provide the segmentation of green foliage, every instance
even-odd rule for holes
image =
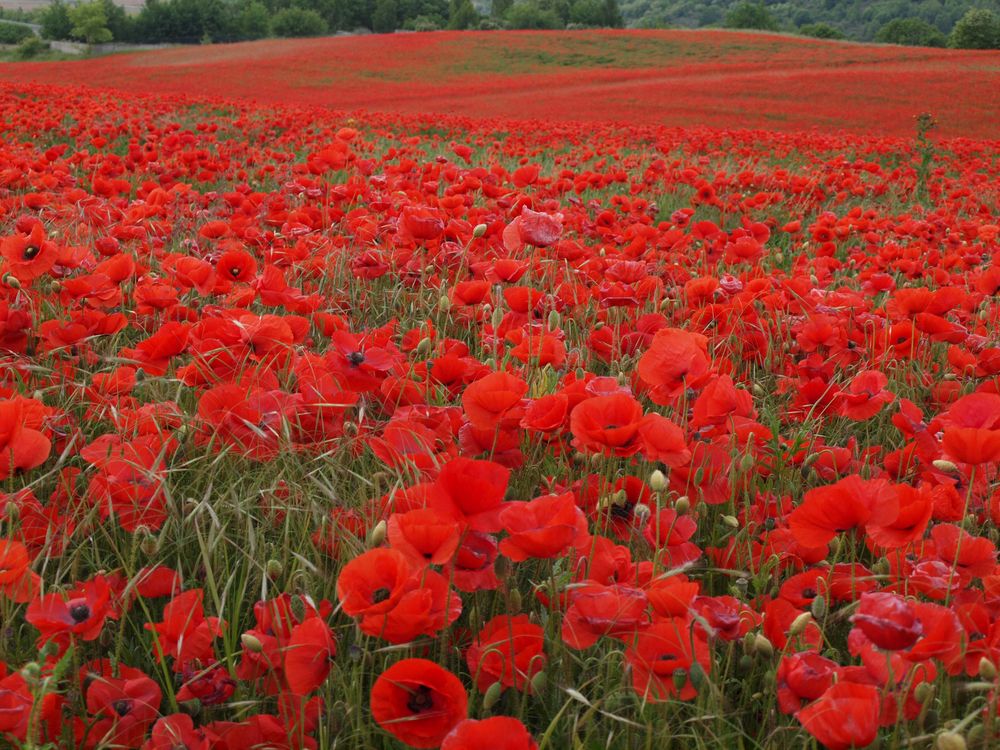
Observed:
[[[271,26],[274,34],[279,37],[303,37],[320,36],[328,33],[329,29],[326,21],[316,11],[295,7],[290,7],[281,11],[274,16]],[[393,0],[380,0],[380,2],[386,1],[393,2]]]
[[[389,33],[395,31],[398,26],[398,12],[396,0],[376,0],[374,10],[372,16],[372,30],[378,33]]]
[[[539,5],[531,2],[517,2],[508,11],[505,18],[509,27],[513,29],[557,29],[565,25],[554,10],[544,9]]]
[[[71,36],[84,42],[89,45],[107,43],[113,41],[113,35],[108,26],[108,19],[102,2],[98,0],[93,0],[90,2],[82,3],[69,9],[69,18],[72,23]]]
[[[806,24],[799,27],[798,32],[802,35],[820,39],[832,39],[837,40],[845,38],[845,34],[835,27],[823,22]]]
[[[774,31],[778,29],[778,23],[762,3],[743,2],[732,9],[725,17],[725,27],[735,29],[745,29]]]
[[[603,0],[574,0],[570,10],[570,22],[584,27],[607,27],[616,28],[623,26],[623,20],[617,2],[607,2]]]
[[[21,60],[29,60],[35,58],[49,50],[49,44],[34,34],[25,38],[17,47],[15,51],[16,57]]]
[[[947,35],[963,15],[972,8],[984,8],[1000,15],[1000,0],[765,0],[764,7],[780,28],[793,29],[824,23],[842,32],[846,38],[864,41],[872,41],[881,28],[895,19],[918,18]],[[620,0],[626,27],[669,27],[694,28],[725,25],[726,16],[747,0]]]
[[[261,2],[249,2],[239,16],[238,27],[241,38],[252,40],[268,37],[271,33],[271,24],[269,12]]]
[[[507,13],[514,4],[514,0],[492,0],[491,7],[491,14],[494,18],[499,19],[505,18]]]
[[[448,28],[454,30],[465,30],[478,27],[480,19],[480,15],[473,5],[471,0],[451,0]]]
[[[945,47],[946,37],[940,30],[919,18],[894,19],[883,26],[874,37],[877,42],[911,46]]]
[[[45,10],[41,16],[42,38],[60,40],[69,39],[73,28],[73,23],[70,18],[69,9],[63,0],[54,0]]]
[[[6,44],[11,45],[18,44],[31,37],[35,37],[34,33],[30,27],[0,21],[0,44]]]
[[[966,49],[1000,49],[1000,18],[990,10],[982,8],[970,10],[957,22],[948,39],[948,45],[955,48]]]

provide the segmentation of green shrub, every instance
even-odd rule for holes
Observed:
[[[290,7],[280,11],[273,17],[271,27],[274,34],[280,37],[303,37],[320,36],[328,33],[328,24],[316,11],[294,7]]]

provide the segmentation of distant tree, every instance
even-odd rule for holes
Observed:
[[[743,2],[732,9],[725,17],[725,24],[726,28],[739,29],[767,30],[774,31],[778,29],[778,24],[762,3]]]
[[[838,29],[824,22],[811,23],[800,26],[798,30],[801,35],[822,39],[844,39],[846,35]]]
[[[90,45],[112,42],[113,38],[112,32],[108,27],[108,20],[100,0],[90,0],[92,1],[79,4],[69,9],[69,16],[73,25],[69,35]]]
[[[516,2],[508,11],[505,18],[510,28],[517,29],[558,29],[564,25],[558,15],[552,9],[544,9],[532,2]]]
[[[943,33],[934,26],[919,18],[903,18],[890,21],[881,27],[875,35],[875,41],[883,43],[912,46],[941,47],[945,46],[946,39]]]
[[[246,5],[239,16],[238,23],[239,34],[242,39],[253,40],[268,37],[271,32],[270,16],[267,7],[260,2],[254,0]]]
[[[74,23],[70,20],[69,8],[63,0],[55,0],[42,12],[41,21],[41,33],[43,38],[61,40],[70,38]]]
[[[0,21],[0,44],[13,45],[18,44],[26,39],[35,35],[31,28],[23,25],[8,23]]]
[[[965,13],[955,25],[948,39],[948,45],[953,48],[968,49],[1000,49],[1000,20],[992,11],[985,9],[972,9]]]
[[[617,0],[575,0],[571,6],[569,18],[571,23],[583,26],[616,28],[624,25]]]
[[[24,39],[16,48],[15,53],[18,59],[23,60],[33,59],[50,49],[50,45],[33,33],[31,36]]]
[[[491,14],[494,18],[501,19],[505,17],[508,11],[514,5],[514,0],[492,0],[491,7]]]
[[[378,33],[390,33],[395,31],[398,27],[398,12],[396,0],[376,0],[374,9],[372,15],[372,30]]]
[[[448,28],[454,30],[464,30],[478,27],[480,20],[480,15],[473,5],[471,0],[451,0],[449,17]]]
[[[297,7],[288,7],[275,14],[272,20],[271,27],[274,34],[279,37],[304,37],[321,36],[328,33],[329,28],[326,22],[316,11]]]

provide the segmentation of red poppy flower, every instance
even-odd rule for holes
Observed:
[[[334,640],[328,624],[320,617],[314,615],[293,627],[289,641],[284,654],[284,673],[289,688],[294,695],[303,696],[318,688],[326,679],[329,674],[336,651]]]
[[[546,660],[544,652],[544,632],[541,626],[531,622],[527,615],[498,615],[485,624],[467,651],[466,658],[470,672],[474,676],[477,687],[483,694],[494,683],[499,682],[504,687],[513,687],[519,690],[527,690],[533,677],[545,668]]]
[[[668,701],[674,698],[689,700],[697,695],[697,689],[690,677],[692,668],[696,663],[707,675],[711,668],[711,659],[708,645],[702,629],[696,628],[688,618],[666,618],[656,622],[637,636],[635,643],[626,653],[626,660],[632,671],[633,688],[641,698],[653,702]]]
[[[643,445],[639,429],[643,414],[642,406],[631,396],[623,393],[586,399],[571,411],[570,424],[574,446],[582,452],[595,452],[611,456],[627,457],[636,454]]]
[[[813,703],[797,712],[796,716],[808,732],[829,750],[847,750],[866,747],[876,740],[878,730],[880,702],[878,689],[874,686],[841,681],[832,685]]]
[[[429,564],[443,565],[454,556],[461,540],[462,527],[456,520],[433,508],[422,508],[403,513],[395,513],[390,516],[387,526],[387,537],[391,547],[404,553],[416,567]]]
[[[973,393],[957,400],[938,420],[944,427],[942,444],[947,454],[956,461],[975,465],[1000,461],[1000,395],[989,393]]]
[[[89,727],[79,720],[76,729],[78,746],[88,749],[109,746],[139,747],[148,729],[157,719],[162,696],[160,687],[141,671],[124,665],[118,667],[117,676],[113,675],[110,663],[102,660],[89,670],[83,669],[81,675],[83,679],[91,678],[86,688],[85,701],[88,713],[96,720]]]
[[[0,254],[5,259],[5,270],[22,283],[30,282],[48,273],[56,263],[59,257],[59,247],[53,242],[46,240],[45,230],[41,222],[36,222],[29,233],[7,237],[0,241]]]
[[[158,660],[170,655],[174,660],[174,670],[180,672],[187,663],[196,661],[203,662],[214,661],[213,640],[223,632],[219,618],[204,616],[203,602],[204,592],[200,589],[192,589],[176,595],[164,608],[163,619],[160,623],[146,623],[144,627],[153,633],[153,650]]]
[[[606,586],[592,583],[581,587],[572,589],[568,593],[570,604],[563,618],[561,633],[563,641],[573,649],[586,649],[596,644],[600,638],[606,636],[625,639],[644,627],[648,622],[646,595],[642,590],[622,585],[612,585]]]
[[[511,470],[491,461],[477,460],[460,457],[452,460],[442,467],[428,500],[428,505],[447,517],[452,517],[465,527],[482,532],[498,532],[502,525],[500,518]]]
[[[530,558],[544,559],[559,556],[571,545],[576,546],[586,538],[588,529],[585,516],[576,504],[573,493],[569,492],[559,495],[550,495],[537,498],[529,502],[507,502],[500,514],[500,521],[509,536],[500,542],[500,551],[512,561],[520,562]]]
[[[111,591],[105,577],[99,575],[90,581],[78,585],[65,594],[55,593],[46,594],[30,603],[24,618],[39,630],[42,642],[66,636],[75,636],[87,641],[95,640],[100,634],[106,619],[110,617],[115,618],[110,599]]]
[[[639,377],[649,388],[649,396],[655,403],[666,406],[673,405],[688,388],[698,388],[707,382],[712,373],[707,348],[708,341],[704,336],[674,328],[663,328],[656,332],[648,350],[639,360],[637,370]]]
[[[908,648],[915,643],[922,633],[922,628],[917,618],[913,604],[897,594],[886,592],[874,592],[862,594],[857,612],[851,617],[851,621],[879,648],[890,651],[898,651]]]
[[[776,677],[776,686],[779,709],[785,714],[794,714],[803,707],[803,702],[810,702],[816,700],[832,685],[839,668],[837,663],[812,651],[806,651],[783,656],[778,666]]]
[[[153,727],[150,738],[142,745],[142,750],[176,750],[181,747],[187,750],[209,750],[210,743],[203,730],[195,728],[193,719],[188,714],[171,714],[156,721]]]
[[[840,532],[868,525],[882,527],[891,525],[899,515],[899,501],[888,482],[881,480],[865,480],[854,474],[834,484],[815,488],[806,493],[802,502],[789,516],[789,526],[797,541],[805,547],[818,547],[826,544]]]
[[[481,750],[487,746],[491,750],[537,750],[537,744],[523,724],[515,718],[503,716],[497,716],[481,720],[466,719],[460,722],[445,738],[441,745],[441,750]]]
[[[462,405],[466,416],[475,428],[486,430],[516,426],[524,415],[523,398],[528,389],[527,383],[515,376],[502,371],[491,373],[469,385],[462,394]]]
[[[438,748],[456,725],[467,717],[467,695],[461,682],[454,674],[432,662],[424,659],[404,659],[383,672],[376,680],[371,690],[370,701],[372,716],[376,723],[403,743],[416,748]]]

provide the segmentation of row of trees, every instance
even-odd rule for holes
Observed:
[[[975,8],[969,10],[956,22],[948,35],[925,20],[914,17],[896,18],[883,25],[875,34],[875,41],[893,44],[938,47],[947,46],[964,49],[1000,49],[1000,17],[989,9]],[[742,2],[727,13],[724,25],[730,28],[781,31],[782,26],[763,3]],[[842,31],[829,24],[821,22],[803,25],[797,31],[806,35],[824,38],[846,38]]]
[[[415,30],[493,28],[563,28],[571,24],[583,27],[621,27],[623,23],[617,0],[494,0],[488,12],[480,12],[471,0],[148,0],[139,14],[130,16],[112,0],[90,0],[73,5],[61,0],[54,0],[41,15],[42,35],[49,39],[80,39],[92,43],[114,40],[129,43],[187,43],[253,40],[272,36],[303,37],[363,29],[383,33],[402,29]]]

